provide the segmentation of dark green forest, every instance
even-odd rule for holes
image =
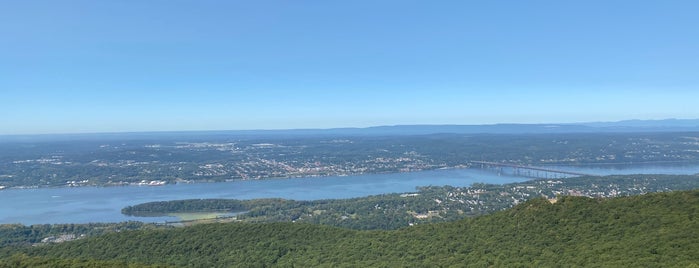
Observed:
[[[1,267],[60,267],[46,263],[58,263],[65,267],[112,266],[127,266],[155,265],[195,267],[400,267],[497,266],[501,267],[544,266],[586,267],[590,266],[639,267],[685,267],[699,265],[699,190],[656,193],[616,198],[560,197],[553,203],[543,197],[533,199],[507,210],[488,215],[451,222],[419,225],[390,231],[364,231],[301,223],[247,223],[205,224],[173,229],[124,231],[57,244],[34,247],[18,247],[4,248]]]
[[[20,224],[0,224],[0,247],[9,246],[26,246],[38,244],[50,237],[56,237],[67,234],[71,234],[76,238],[100,235],[112,232],[119,232],[129,230],[138,230],[158,228],[165,228],[163,227],[136,221],[128,221],[130,222],[108,223],[69,224],[37,224],[28,226]]]

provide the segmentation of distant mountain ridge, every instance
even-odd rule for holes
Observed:
[[[593,133],[600,132],[604,133],[621,132],[672,132],[699,131],[699,119],[665,119],[663,120],[628,120],[613,122],[564,123],[542,124],[501,124],[479,125],[404,125],[371,127],[363,129],[368,132],[378,133],[407,134],[412,134],[416,135],[425,134],[449,133],[460,134],[534,134],[557,133]]]
[[[641,120],[635,119],[633,120],[626,120],[614,122],[598,122],[584,123],[584,125],[594,127],[615,127],[650,128],[658,127],[675,128],[697,128],[699,125],[699,119],[674,119],[652,120]]]
[[[540,124],[520,124],[514,123],[471,125],[427,125],[423,124],[415,125],[404,125],[378,126],[361,128],[298,129],[276,130],[233,130],[138,132],[107,133],[65,134],[15,135],[0,135],[0,141],[62,140],[86,139],[91,140],[126,139],[196,138],[211,138],[232,136],[249,138],[258,137],[288,137],[311,136],[381,136],[404,135],[455,134],[553,134],[576,133],[615,133],[622,132],[626,133],[639,132],[688,132],[699,131],[699,119],[665,119],[661,120],[628,120],[612,122],[562,123]]]

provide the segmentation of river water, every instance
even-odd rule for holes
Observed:
[[[659,174],[684,175],[699,174],[699,164],[693,163],[687,163],[683,164],[677,163],[669,163],[665,164],[621,164],[599,165],[558,166],[545,166],[548,168],[559,170],[577,172],[587,174],[603,176],[608,175],[648,174]]]
[[[133,220],[151,222],[162,222],[168,220],[176,220],[176,217],[132,217],[123,215],[119,212],[123,207],[146,202],[182,199],[215,198],[245,199],[264,198],[282,198],[300,200],[309,200],[359,197],[378,194],[416,191],[416,187],[434,185],[468,186],[478,182],[500,184],[525,181],[524,177],[500,174],[477,169],[444,169],[407,173],[381,174],[353,176],[339,176],[316,178],[301,178],[227,182],[223,183],[202,183],[153,186],[95,187],[24,189],[8,189],[0,191],[0,223],[18,223],[24,224],[113,222]],[[648,165],[577,167],[556,167],[557,169],[601,175],[616,174],[699,174],[699,164],[691,165]]]
[[[300,200],[310,200],[359,197],[378,194],[408,192],[415,191],[418,186],[439,185],[468,186],[476,182],[483,182],[501,184],[527,180],[521,177],[501,176],[490,172],[474,169],[445,169],[419,172],[350,176],[337,176],[317,178],[303,178],[277,179],[212,183],[177,184],[161,186],[88,187],[25,189],[10,189],[0,191],[0,223],[20,223],[24,224],[114,222],[133,220],[152,222],[162,222],[168,220],[177,220],[173,217],[132,217],[123,215],[119,212],[123,207],[146,202],[182,199],[215,198],[244,199],[267,198],[282,198]]]

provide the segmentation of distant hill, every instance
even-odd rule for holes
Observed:
[[[321,136],[383,136],[406,135],[453,134],[551,134],[574,133],[615,133],[622,132],[626,133],[639,132],[686,132],[699,131],[699,119],[666,119],[664,120],[630,120],[614,122],[568,123],[540,124],[501,124],[479,125],[406,125],[380,126],[361,128],[302,129],[276,130],[230,130],[208,131],[179,131],[145,132],[105,133],[71,134],[21,135],[0,135],[0,142],[7,141],[36,141],[59,140],[132,140],[136,139],[141,140],[212,139],[230,137],[249,138]]]
[[[101,264],[141,264],[195,267],[261,267],[270,266],[293,267],[421,267],[471,266],[480,267],[528,267],[532,266],[555,267],[698,267],[699,257],[699,190],[681,192],[659,193],[611,199],[594,199],[582,197],[561,197],[553,204],[545,199],[534,199],[508,210],[485,216],[441,224],[420,225],[393,231],[358,231],[318,225],[291,223],[253,224],[205,224],[171,230],[127,231],[48,246],[24,248],[25,255],[7,252],[1,267],[55,267],[57,263],[70,263],[74,265]]]
[[[582,125],[598,128],[615,128],[648,129],[666,130],[668,129],[672,130],[681,129],[695,129],[699,128],[699,119],[666,119],[662,120],[627,120],[615,122],[599,122],[585,123]]]
[[[503,124],[481,125],[408,125],[386,126],[371,127],[363,129],[357,129],[353,130],[358,134],[363,131],[365,134],[382,135],[418,135],[444,133],[465,134],[519,134],[572,133],[602,133],[625,132],[670,132],[699,131],[699,119],[667,119],[665,120],[632,120],[612,122],[573,123],[567,124]]]

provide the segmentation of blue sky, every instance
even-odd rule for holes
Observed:
[[[676,118],[699,118],[699,2],[695,1],[177,1],[28,1],[0,1],[0,134],[76,133],[91,132],[359,127],[402,124],[452,124],[541,123]]]

